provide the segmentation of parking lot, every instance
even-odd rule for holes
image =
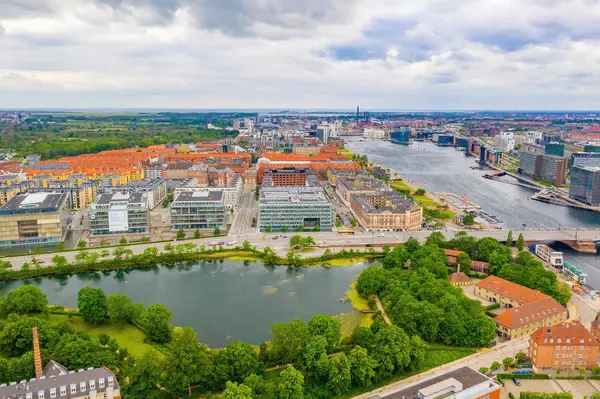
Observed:
[[[573,394],[574,399],[582,399],[587,396],[588,397],[593,393],[600,392],[600,381],[596,380],[529,380],[519,379],[521,386],[516,386],[512,380],[505,380],[501,393],[501,398],[507,398],[510,391],[518,399],[522,391],[554,393],[555,392],[568,392]]]

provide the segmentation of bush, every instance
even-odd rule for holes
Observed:
[[[522,380],[530,379],[547,380],[551,379],[551,376],[547,374],[540,373],[532,374],[510,374],[502,373],[497,375],[498,378],[506,379],[510,379],[515,378]]]
[[[516,399],[513,393],[511,392],[509,392],[509,399]]]
[[[565,392],[556,393],[534,392],[524,391],[520,393],[520,399],[573,399],[573,395],[571,393]]]
[[[484,307],[482,308],[486,311],[488,311],[498,309],[500,308],[500,303],[494,303]]]

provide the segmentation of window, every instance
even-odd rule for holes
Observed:
[[[567,346],[563,346],[563,350],[567,350]]]
[[[584,350],[584,346],[579,346],[579,350]]]
[[[95,390],[95,380],[90,380],[89,383],[90,390]]]
[[[65,386],[61,386],[60,389],[60,395],[62,396],[66,396],[67,392],[67,387]]]
[[[38,399],[44,399],[45,395],[44,391],[39,391],[38,394]]]
[[[70,392],[71,394],[75,394],[77,392],[77,388],[76,384],[70,384]]]
[[[558,365],[558,361],[554,361],[554,365]]]
[[[80,382],[80,391],[82,392],[86,391],[86,382]]]
[[[56,388],[51,388],[50,391],[50,398],[52,399],[56,398]]]
[[[560,350],[560,346],[556,346],[555,348],[556,350]]]
[[[559,358],[559,354],[557,352],[555,355],[555,358]],[[563,357],[564,357],[564,356],[563,355]]]

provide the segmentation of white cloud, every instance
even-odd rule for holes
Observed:
[[[313,107],[350,108],[358,104],[365,108],[405,109],[416,108],[476,108],[535,109],[600,108],[600,73],[596,67],[600,58],[599,2],[586,0],[465,0],[459,4],[441,0],[404,0],[401,7],[394,0],[224,0],[58,0],[34,1],[0,0],[0,29],[0,107],[105,107],[276,108]]]

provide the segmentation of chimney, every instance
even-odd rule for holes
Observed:
[[[35,368],[36,375],[36,379],[40,379],[42,376],[42,371],[43,373],[42,366],[40,348],[39,344],[38,331],[37,327],[32,328],[33,340],[33,348]]]
[[[458,264],[457,267],[457,273],[460,273],[460,264]]]

